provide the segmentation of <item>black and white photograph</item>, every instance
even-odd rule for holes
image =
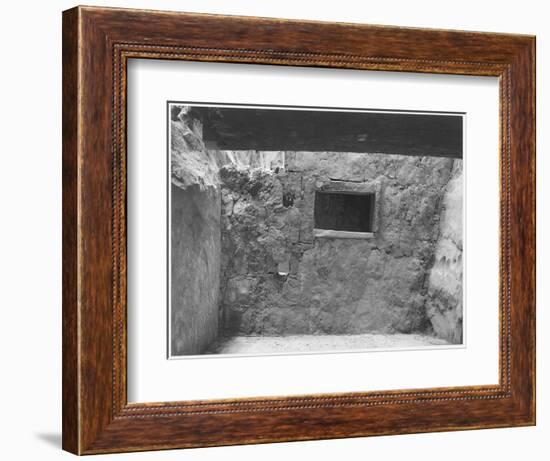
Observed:
[[[465,113],[458,113],[312,107],[269,106],[170,101],[167,105],[168,270],[167,303],[169,358],[200,356],[293,354],[438,348],[464,345],[463,266],[463,164]]]

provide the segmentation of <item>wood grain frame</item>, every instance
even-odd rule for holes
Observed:
[[[78,454],[83,454],[348,437],[529,425],[535,424],[535,38],[531,36],[390,27],[86,7],[79,7],[63,12],[63,449]],[[226,62],[473,75],[498,76],[500,84],[500,378],[499,385],[303,396],[141,404],[126,403],[126,168],[126,64],[132,58]]]

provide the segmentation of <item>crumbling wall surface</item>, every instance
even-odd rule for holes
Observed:
[[[202,122],[190,115],[188,107],[183,107],[176,118],[171,120],[170,132],[171,164],[171,183],[181,188],[197,185],[202,189],[218,186],[218,166],[216,160],[216,154],[207,150],[202,139]]]
[[[285,169],[247,169],[234,164],[221,167],[220,174],[222,197],[222,247],[220,299],[223,318],[223,330],[226,335],[350,334],[373,332],[409,332],[431,330],[431,324],[426,314],[427,277],[432,264],[438,235],[440,199],[450,177],[453,159],[376,154],[286,152]],[[358,239],[314,238],[313,206],[316,190],[328,183],[352,184],[375,184],[378,191],[378,229],[373,239]]]
[[[202,140],[202,126],[198,120],[189,117],[185,108],[178,114],[177,120],[171,120],[171,255],[171,353],[175,355],[200,354],[217,338],[219,329],[219,272],[221,252],[220,205],[221,201],[218,177],[218,169],[214,155],[206,150]]]
[[[462,260],[463,246],[463,183],[462,160],[455,160],[452,177],[446,188],[442,204],[440,230],[435,252],[434,264],[430,272],[426,308],[435,333],[440,337],[452,343],[462,343],[463,337],[463,264]]]

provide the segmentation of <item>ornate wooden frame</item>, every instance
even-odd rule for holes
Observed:
[[[527,36],[345,24],[86,7],[79,7],[63,12],[63,449],[82,454],[362,436],[528,425],[535,424],[535,37]],[[500,80],[500,159],[501,171],[500,226],[500,383],[493,387],[464,387],[250,399],[128,404],[126,398],[125,148],[126,64],[129,58],[207,61],[498,76]]]

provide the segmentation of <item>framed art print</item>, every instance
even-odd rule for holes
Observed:
[[[63,12],[63,448],[83,454],[528,425],[535,423],[535,239],[534,38],[526,36],[84,7]]]

